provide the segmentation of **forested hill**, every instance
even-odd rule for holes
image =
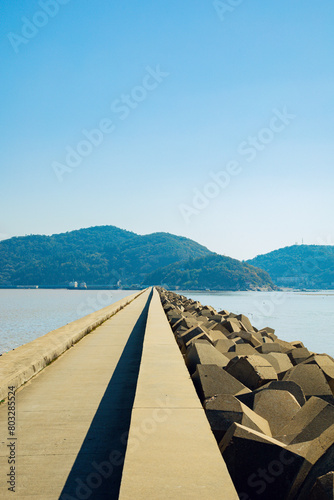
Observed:
[[[195,259],[191,259],[186,262],[176,263],[155,271],[147,277],[149,283],[161,284],[165,287],[173,287],[177,286],[183,289],[193,289],[232,290],[244,290],[265,288],[269,289],[273,288],[273,284],[268,273],[262,270],[228,257],[215,254]]]
[[[50,236],[33,235],[22,237],[16,237],[0,242],[0,284],[25,285],[65,285],[73,279],[77,281],[84,281],[89,284],[116,284],[120,279],[123,284],[141,283],[147,274],[158,268],[180,260],[207,255],[211,253],[208,249],[189,239],[166,233],[159,233],[143,236],[111,226],[99,226]]]
[[[246,261],[250,264],[261,268],[269,273],[274,282],[278,285],[300,288],[327,289],[334,289],[334,246],[324,245],[295,245],[277,250],[264,255],[260,255],[253,259]]]
[[[165,271],[158,271],[175,263],[174,274],[169,274],[170,285],[186,284],[190,288],[244,289],[270,286],[270,280],[266,274],[259,270],[250,272],[249,266],[232,259],[235,264],[228,269],[228,259],[212,253],[205,247],[187,238],[165,233],[156,233],[143,236],[111,226],[98,226],[50,236],[33,235],[8,239],[0,242],[0,286],[28,285],[51,286],[67,286],[70,281],[85,282],[89,285],[101,285],[124,286],[160,284],[166,277]],[[177,269],[187,269],[190,279],[180,278]],[[197,276],[201,264],[206,270],[200,280]],[[197,259],[214,256],[214,261],[197,260]],[[220,263],[216,262],[217,257],[223,259]]]

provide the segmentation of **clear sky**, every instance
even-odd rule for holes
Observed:
[[[105,0],[1,0],[0,50],[1,148],[0,238],[29,234],[51,234],[90,226],[110,224],[142,234],[164,231],[189,237],[222,254],[244,259],[295,243],[334,243],[333,211],[334,60],[334,1],[248,0],[209,1],[205,0],[129,0],[125,2]]]

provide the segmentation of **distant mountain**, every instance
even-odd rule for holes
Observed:
[[[334,246],[318,245],[296,245],[276,250],[265,255],[260,255],[253,259],[247,261],[247,263],[261,268],[269,273],[275,284],[282,286],[288,286],[298,288],[327,289],[334,289]]]
[[[72,280],[80,282],[84,281],[89,285],[109,285],[116,286],[119,282],[122,286],[159,284],[167,281],[172,286],[180,286],[190,288],[205,288],[230,290],[251,289],[272,285],[269,276],[261,270],[235,260],[212,253],[205,247],[187,238],[165,233],[156,233],[143,236],[112,226],[98,226],[50,236],[32,235],[0,241],[0,286],[28,285],[51,286],[65,286]]]
[[[178,262],[157,270],[152,273],[146,278],[148,283],[170,287],[178,287],[182,289],[199,289],[226,290],[244,290],[265,288],[270,289],[274,287],[269,275],[264,271],[234,259],[216,254],[213,254],[195,259],[190,259],[186,262]]]
[[[212,254],[207,248],[189,239],[166,233],[159,233],[143,236],[111,226],[98,226],[50,236],[33,235],[0,241],[0,285],[42,285],[56,286],[65,285],[73,279],[77,281],[84,281],[89,284],[114,285],[120,280],[122,285],[139,284],[144,280],[145,276],[160,267],[192,257],[198,257]]]

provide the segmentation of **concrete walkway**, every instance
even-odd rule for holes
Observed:
[[[24,384],[84,337],[129,304],[137,297],[143,293],[142,291],[129,295],[106,307],[77,320],[69,323],[64,326],[50,332],[1,356],[0,371],[0,401],[8,397],[8,386],[15,386],[17,389]]]
[[[16,493],[8,491],[9,456],[7,420],[7,404],[0,405],[0,499],[55,500],[117,499],[126,500],[234,500],[238,498],[163,310],[157,291],[148,289],[76,344],[19,389],[16,394]]]
[[[148,316],[141,363],[131,422],[119,500],[238,500],[238,496],[221,455],[173,334],[162,307],[158,293],[155,289]]]
[[[151,290],[148,290],[90,334],[85,337],[20,389],[16,395],[17,453],[16,472],[16,493],[8,491],[6,482],[9,471],[7,440],[7,405],[0,405],[0,499],[16,498],[33,500],[104,498],[117,498],[125,451],[126,439],[136,386]]]

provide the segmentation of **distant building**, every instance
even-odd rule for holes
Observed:
[[[70,282],[68,287],[71,288],[78,288],[78,283],[76,281],[72,281]]]

